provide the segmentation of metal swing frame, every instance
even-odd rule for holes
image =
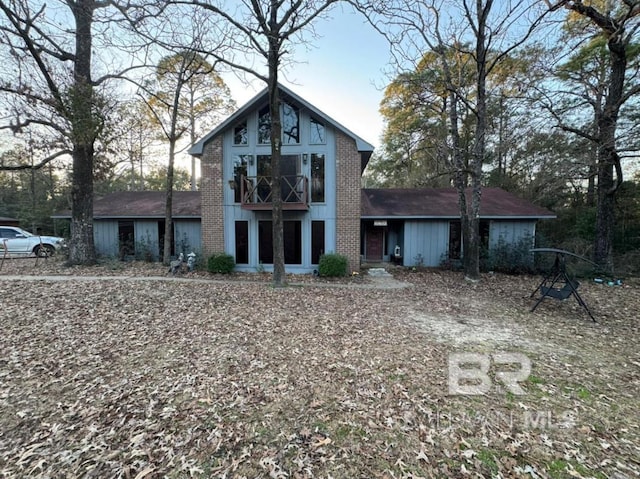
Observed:
[[[546,297],[562,300],[566,299],[570,296],[573,296],[581,307],[586,311],[593,322],[597,322],[588,307],[586,303],[579,294],[577,290],[580,283],[570,278],[566,270],[566,256],[572,256],[596,266],[598,265],[588,259],[565,250],[553,248],[534,248],[529,252],[538,253],[553,253],[556,255],[553,267],[549,273],[543,277],[543,279],[537,287],[531,294],[530,298],[534,297],[538,291],[542,293],[530,311],[533,312]],[[555,287],[562,284],[562,288]]]

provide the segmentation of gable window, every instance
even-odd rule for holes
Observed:
[[[282,144],[300,144],[300,114],[299,109],[286,103],[282,103],[281,111],[282,133]],[[268,105],[258,111],[258,144],[266,145],[271,143],[271,125],[270,110]]]
[[[310,135],[309,144],[326,144],[325,124],[316,119],[312,117],[310,121]]]
[[[243,122],[235,126],[234,128],[233,145],[247,145],[248,143],[247,123],[246,118]]]
[[[296,144],[300,143],[299,113],[298,109],[286,103],[283,103],[282,114],[283,112],[282,125],[282,139],[284,144]]]
[[[270,144],[271,140],[271,127],[270,110],[268,105],[259,110],[258,115],[258,144]]]
[[[325,201],[325,154],[314,154],[311,155],[311,202],[321,203]]]

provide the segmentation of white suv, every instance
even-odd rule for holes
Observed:
[[[0,226],[0,254],[4,253],[3,249],[6,247],[9,254],[23,255],[35,254],[39,256],[51,256],[61,249],[65,246],[65,241],[63,238],[48,236],[38,236],[16,227],[8,226]]]

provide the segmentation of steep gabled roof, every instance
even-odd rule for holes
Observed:
[[[421,218],[426,219],[451,218],[460,218],[457,189],[449,188],[417,188],[413,189],[362,189],[361,196],[361,218]],[[524,199],[518,197],[499,188],[483,188],[480,213],[481,217],[487,219],[529,219],[556,218],[555,214],[548,210],[537,206]]]
[[[94,219],[123,218],[157,218],[161,219],[165,217],[165,208],[166,196],[164,191],[126,191],[112,193],[94,200]],[[199,219],[201,215],[201,196],[199,191],[173,191],[172,214],[173,218],[188,218]],[[69,218],[71,215],[69,210],[55,214],[52,218]]]
[[[329,116],[317,108],[289,89],[279,83],[279,89],[281,93],[281,99],[286,101],[291,100],[295,103],[312,112],[315,116],[324,121],[351,138],[356,142],[357,150],[361,153],[362,161],[362,168],[364,169],[374,149],[373,146]],[[232,126],[249,112],[255,109],[268,100],[268,89],[265,88],[214,129],[190,147],[188,153],[194,156],[201,156],[206,143],[224,131],[229,127]]]

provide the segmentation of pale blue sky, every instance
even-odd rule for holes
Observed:
[[[282,83],[319,109],[374,146],[379,146],[383,122],[378,110],[388,79],[385,75],[389,58],[387,41],[366,22],[362,16],[337,9],[332,14],[332,18],[318,20],[314,27],[320,38],[314,39],[307,35],[308,43],[313,46],[297,46],[292,59],[295,65],[289,66],[279,79]],[[249,88],[232,77],[224,77],[240,107],[265,87],[264,83],[255,80]]]

